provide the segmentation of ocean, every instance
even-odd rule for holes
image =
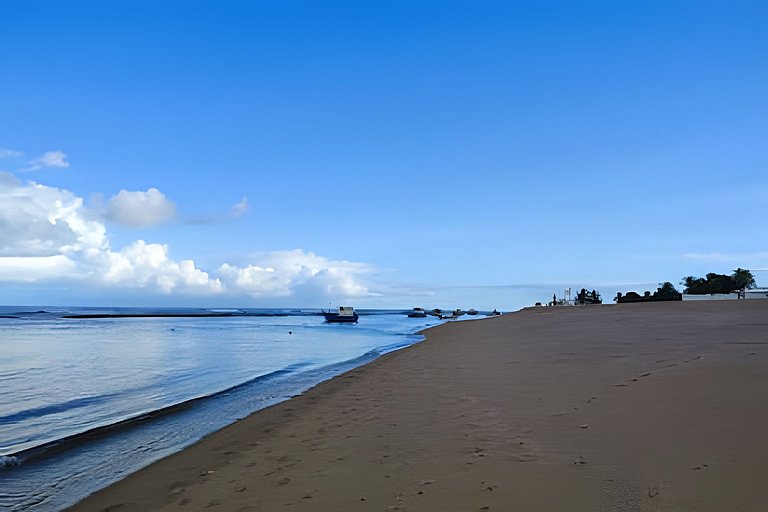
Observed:
[[[297,395],[317,383],[390,352],[423,340],[416,332],[442,322],[434,317],[408,318],[403,310],[361,310],[358,325],[327,324],[316,309],[261,309],[215,310],[185,309],[18,307],[0,307],[0,510],[59,511],[99,489],[255,411]],[[194,316],[107,318],[65,318],[70,315],[102,315],[211,314],[233,314],[214,317]]]

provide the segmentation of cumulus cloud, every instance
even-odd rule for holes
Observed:
[[[174,261],[169,257],[167,245],[138,240],[119,251],[102,251],[91,258],[91,272],[96,271],[100,281],[107,285],[137,288],[149,288],[163,293],[182,292],[204,294],[215,294],[224,290],[220,280],[211,277],[208,273],[196,268],[194,261],[190,260]]]
[[[74,277],[76,268],[75,264],[64,255],[55,255],[44,257],[4,257],[0,256],[0,282],[33,282],[43,279],[59,279],[63,277]]]
[[[164,223],[173,220],[176,215],[176,205],[156,188],[150,188],[146,191],[132,191],[122,190],[110,199],[107,209],[107,218],[125,227],[136,228],[148,227]]]
[[[70,167],[70,163],[67,160],[67,155],[62,151],[56,150],[54,151],[48,151],[30,161],[26,168],[21,169],[22,172],[28,172],[37,171],[46,168],[66,168]]]
[[[31,182],[26,185],[10,173],[0,172],[0,256],[21,256],[46,257],[81,250],[86,246],[99,247],[105,242],[105,231],[101,224],[87,219],[83,214],[83,200],[67,191],[49,187]]]
[[[224,263],[209,272],[200,268],[193,261],[172,259],[168,245],[137,240],[119,249],[111,247],[105,224],[84,206],[83,199],[66,190],[31,182],[23,182],[10,173],[0,172],[0,282],[24,282],[69,281],[100,288],[144,289],[148,292],[166,294],[251,296],[260,298],[281,297],[294,297],[298,300],[373,296],[364,283],[364,276],[374,270],[369,265],[346,261],[336,261],[302,250],[264,252],[253,256],[248,264],[241,266]],[[165,198],[155,188],[139,193],[122,191],[116,196],[120,212],[135,213],[133,207],[155,203],[164,204]],[[146,223],[146,219],[128,217],[134,221]],[[163,217],[156,212],[150,218]]]
[[[253,256],[257,263],[241,267],[225,264],[221,265],[217,273],[230,288],[255,297],[269,296],[282,297],[289,296],[298,289],[317,295],[351,297],[371,296],[371,292],[360,282],[359,277],[373,271],[370,265],[345,261],[333,261],[313,253],[297,249],[289,251],[274,251]]]

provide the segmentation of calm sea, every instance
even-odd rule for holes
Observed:
[[[362,310],[358,325],[327,324],[317,310],[238,310],[238,316],[206,317],[66,319],[67,314],[100,314],[203,313],[207,310],[102,308],[0,307],[0,322],[0,510],[58,510],[164,456],[174,452],[252,412],[294,396],[321,381],[387,353],[422,340],[415,332],[440,322],[433,317],[418,319],[408,318],[403,311]]]

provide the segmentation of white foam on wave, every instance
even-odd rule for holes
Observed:
[[[8,467],[20,465],[21,462],[19,461],[17,457],[13,456],[0,456],[0,468],[4,467]]]

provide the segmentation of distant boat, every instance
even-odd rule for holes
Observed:
[[[407,316],[411,318],[423,318],[427,316],[427,315],[426,311],[422,308],[418,307],[415,307]]]
[[[355,312],[353,307],[346,307],[342,306],[338,308],[338,312],[324,311],[322,313],[325,318],[326,322],[331,323],[357,323],[358,319],[358,314]]]
[[[491,316],[497,316],[503,314],[495,309],[488,315]]]
[[[470,308],[466,313],[467,315],[471,315],[473,316],[478,314],[478,311],[472,308]]]
[[[453,311],[453,315],[457,317],[465,314],[465,312],[459,308],[458,308]]]

